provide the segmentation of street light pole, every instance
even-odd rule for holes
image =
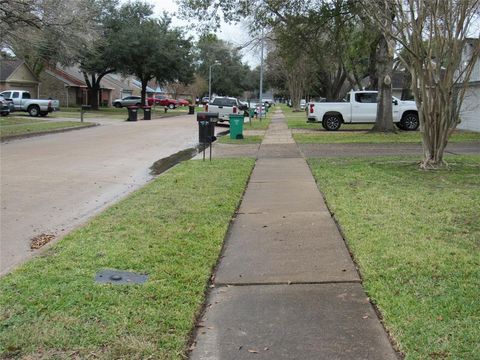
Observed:
[[[209,67],[209,103],[211,100],[211,81],[212,67],[215,66],[220,65],[220,63],[218,63],[217,61],[215,62],[211,65]]]
[[[264,64],[263,66],[264,54],[264,29],[262,29],[261,48],[261,55],[260,74],[260,87],[259,92],[260,108],[259,113],[260,111],[260,120],[262,119],[263,113],[262,115],[263,110],[262,106],[263,100],[263,70]]]

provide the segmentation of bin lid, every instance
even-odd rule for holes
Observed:
[[[128,106],[128,109],[138,109],[138,106],[134,105],[130,105],[132,106]]]
[[[219,117],[219,113],[209,112],[197,112],[197,121],[206,121],[217,122]]]

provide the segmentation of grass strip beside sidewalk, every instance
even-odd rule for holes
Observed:
[[[320,144],[325,143],[421,143],[421,133],[418,131],[413,132],[403,131],[399,131],[396,133],[374,133],[358,131],[340,131],[336,132],[322,131],[318,131],[318,133],[310,134],[292,134],[296,142],[301,144],[318,143]],[[456,131],[450,136],[449,143],[476,141],[480,141],[480,133],[476,132],[462,131]],[[351,129],[349,125],[346,125],[345,130]]]
[[[7,118],[5,119],[0,119],[0,139],[6,139],[12,137],[49,132],[57,130],[69,129],[85,127],[93,125],[93,123],[87,122],[60,121],[56,121],[16,118]]]
[[[343,229],[348,244],[361,271],[364,286],[369,296],[382,312],[386,326],[408,359],[446,358],[451,359],[475,359],[480,352],[480,301],[480,258],[479,254],[480,224],[480,156],[446,157],[451,169],[438,171],[419,171],[414,157],[396,157],[369,159],[334,159],[328,160],[310,159],[309,163],[330,208]]]
[[[241,145],[258,144],[262,142],[263,138],[263,136],[255,135],[245,135],[243,139],[231,139],[228,134],[225,136],[219,137],[218,142],[222,144]]]
[[[207,284],[219,254],[227,228],[247,183],[254,161],[247,159],[216,159],[212,162],[190,161],[181,164],[109,209],[47,250],[43,255],[28,262],[17,270],[0,280],[0,358],[33,358],[182,359],[196,316],[202,305]],[[94,283],[95,274],[102,269],[116,269],[149,274],[149,280],[143,285],[100,285]]]

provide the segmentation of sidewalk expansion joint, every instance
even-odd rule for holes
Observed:
[[[262,282],[254,283],[256,282],[242,283],[215,283],[213,284],[215,288],[242,286],[273,286],[296,285],[318,285],[341,284],[360,284],[363,282],[359,279],[357,280],[340,280],[320,281],[306,282],[302,281],[288,282]]]

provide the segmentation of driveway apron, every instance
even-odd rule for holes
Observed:
[[[343,240],[328,210],[305,160],[300,153],[282,114],[276,113],[258,151],[257,161],[241,205],[229,233],[215,276],[214,287],[208,296],[206,309],[198,325],[190,359],[206,359],[398,359],[388,337],[362,288],[358,274]]]

